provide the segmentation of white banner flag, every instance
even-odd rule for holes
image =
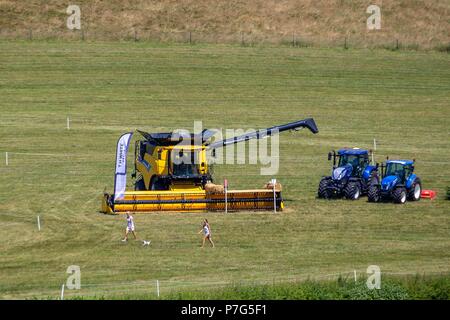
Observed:
[[[119,139],[117,144],[116,157],[115,179],[114,190],[114,201],[123,199],[125,191],[126,186],[127,156],[128,149],[131,138],[134,133],[130,132],[122,135]]]

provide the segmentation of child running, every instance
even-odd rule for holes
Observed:
[[[209,224],[207,219],[204,219],[203,223],[202,224],[202,229],[198,232],[199,234],[203,232],[203,237],[202,246],[200,247],[204,248],[205,242],[207,240],[208,240],[214,249],[215,246],[211,237],[211,228]]]

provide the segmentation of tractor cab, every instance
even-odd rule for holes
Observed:
[[[337,153],[334,151],[329,153],[329,160],[333,159],[333,171],[332,176],[333,180],[341,180],[345,178],[356,177],[360,178],[363,174],[365,169],[369,164],[369,153],[367,150],[355,149],[340,149]]]
[[[405,185],[413,173],[414,169],[414,161],[408,160],[388,160],[382,167],[382,179],[381,184],[382,190],[390,190],[395,186],[400,184]]]

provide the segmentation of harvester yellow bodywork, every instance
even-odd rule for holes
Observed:
[[[134,172],[131,177],[135,178],[135,191],[126,191],[120,199],[115,199],[114,195],[104,193],[101,212],[107,213],[171,211],[180,212],[228,211],[249,210],[282,210],[284,205],[281,195],[281,190],[274,187],[270,189],[240,190],[227,190],[226,186],[217,186],[218,188],[207,188],[213,183],[207,159],[207,151],[222,147],[231,144],[246,141],[250,139],[258,139],[287,130],[306,127],[314,133],[319,132],[313,119],[307,119],[287,124],[253,132],[245,135],[209,144],[208,140],[213,134],[206,129],[201,135],[190,135],[187,144],[185,138],[183,143],[171,133],[156,133],[152,134],[139,131],[144,138],[135,142]]]

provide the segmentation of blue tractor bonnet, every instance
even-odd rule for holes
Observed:
[[[358,149],[341,149],[337,152],[339,156],[345,155],[368,155],[368,150]]]
[[[342,180],[343,178],[350,177],[353,169],[352,165],[348,164],[347,164],[344,166],[335,168],[332,173],[332,179],[335,180]]]
[[[391,176],[386,176],[386,177],[382,179],[381,186],[382,190],[386,190],[386,191],[391,189],[395,186],[398,179],[398,177],[393,175],[389,175]]]

